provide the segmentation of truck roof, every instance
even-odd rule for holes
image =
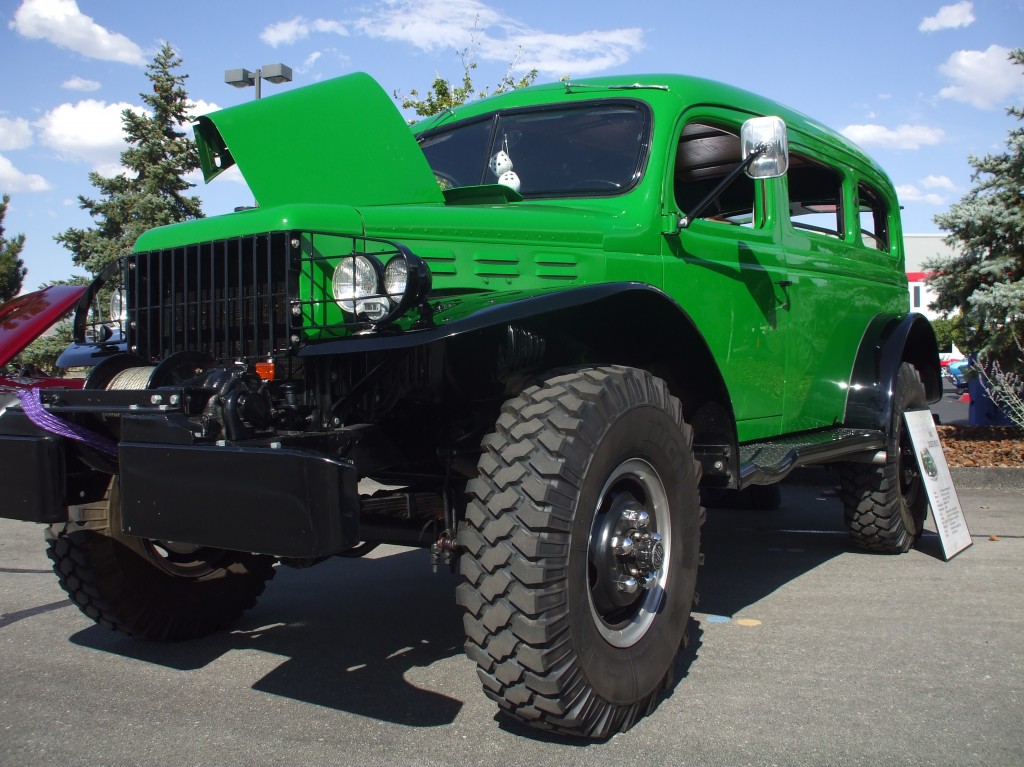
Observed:
[[[831,150],[846,153],[850,160],[867,167],[888,181],[886,172],[857,145],[841,134],[815,119],[782,104],[744,89],[709,79],[671,73],[647,73],[573,79],[529,86],[474,101],[417,122],[412,129],[418,134],[426,134],[459,121],[473,118],[498,110],[547,105],[561,101],[568,103],[599,98],[635,98],[650,104],[656,113],[665,110],[677,112],[700,105],[726,106],[754,116],[774,115],[784,119],[790,131],[814,138],[827,144]]]

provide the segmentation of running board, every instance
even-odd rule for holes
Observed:
[[[811,432],[765,441],[740,444],[740,456],[739,489],[751,485],[776,483],[798,467],[814,463],[823,463],[842,459],[864,461],[871,461],[879,451],[883,451],[883,460],[886,443],[885,435],[880,431],[863,429],[835,428],[822,431]]]

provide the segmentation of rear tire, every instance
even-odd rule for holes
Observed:
[[[627,729],[655,707],[662,690],[670,684],[675,660],[683,643],[695,594],[702,516],[697,487],[700,469],[692,454],[692,434],[665,383],[642,370],[604,366],[556,375],[505,403],[494,432],[484,439],[477,478],[470,482],[466,525],[461,530],[463,584],[458,589],[458,602],[465,608],[466,652],[477,664],[485,693],[507,713],[531,725],[581,737],[604,738]]]
[[[928,499],[911,441],[903,416],[905,411],[928,407],[927,396],[917,370],[910,363],[903,363],[898,372],[894,395],[893,419],[885,464],[844,463],[839,466],[845,521],[852,538],[861,548],[884,553],[902,553],[910,550],[921,533],[927,512]]]
[[[234,622],[242,612],[252,606],[274,574],[273,557],[141,539],[121,534],[119,485],[115,477],[110,487],[109,500],[81,508],[81,520],[51,526],[48,536],[48,554],[63,589],[84,614],[105,628],[122,631],[138,638],[157,641],[179,641],[205,636]]]

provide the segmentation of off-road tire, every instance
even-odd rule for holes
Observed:
[[[476,662],[485,693],[507,713],[528,724],[574,736],[603,739],[628,728],[654,708],[663,690],[671,684],[675,660],[683,644],[695,593],[703,512],[698,497],[699,464],[693,459],[692,434],[665,382],[640,369],[600,366],[555,375],[506,402],[493,432],[484,439],[477,477],[470,482],[466,524],[460,529],[462,583],[457,590],[458,603],[465,608],[466,653]],[[622,519],[635,519],[639,510],[649,512],[650,527],[628,531],[638,544],[654,541],[651,531],[664,535],[660,569],[654,569],[655,555],[618,556],[608,544],[614,534],[622,544]],[[634,564],[652,586],[630,595],[610,587]]]
[[[854,541],[863,548],[882,553],[902,553],[910,550],[921,533],[927,512],[928,499],[903,416],[905,411],[928,407],[927,396],[918,371],[909,363],[903,363],[899,369],[894,394],[893,420],[890,430],[886,464],[882,465],[848,462],[839,465],[841,496],[846,524]]]
[[[204,636],[233,623],[245,609],[252,607],[275,572],[272,557],[216,549],[188,547],[145,540],[121,534],[119,485],[115,477],[105,502],[74,508],[73,520],[48,528],[48,554],[63,589],[84,614],[105,628],[122,631],[140,639],[157,641],[180,641]]]

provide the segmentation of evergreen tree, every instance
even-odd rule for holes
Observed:
[[[152,83],[151,92],[139,93],[147,108],[145,114],[126,109],[122,114],[123,125],[129,148],[121,153],[121,162],[128,172],[107,178],[96,172],[89,173],[89,181],[100,193],[100,199],[79,196],[80,206],[92,216],[97,225],[87,229],[70,228],[54,238],[71,251],[73,263],[96,275],[110,262],[131,252],[135,242],[142,233],[154,227],[203,216],[200,199],[185,193],[194,186],[184,176],[200,167],[196,145],[181,129],[188,121],[189,100],[184,85],[188,76],[175,73],[183,61],[166,42],[147,68],[147,77]]]
[[[25,234],[19,234],[10,239],[4,238],[4,228],[3,224],[10,199],[9,195],[4,194],[0,206],[0,304],[16,296],[20,293],[27,270],[20,255],[24,245]]]
[[[1023,368],[1021,345],[1024,335],[1024,175],[1024,125],[1010,130],[1005,153],[970,157],[974,187],[946,213],[935,217],[936,224],[950,232],[947,242],[959,249],[956,255],[927,261],[925,267],[932,275],[928,281],[938,296],[933,307],[954,318],[965,335],[966,351],[978,353],[989,364],[995,363],[1005,370]],[[1015,49],[1009,56],[1016,65],[1024,66],[1024,49]],[[1018,120],[1024,120],[1024,108],[1012,107],[1006,111]]]

